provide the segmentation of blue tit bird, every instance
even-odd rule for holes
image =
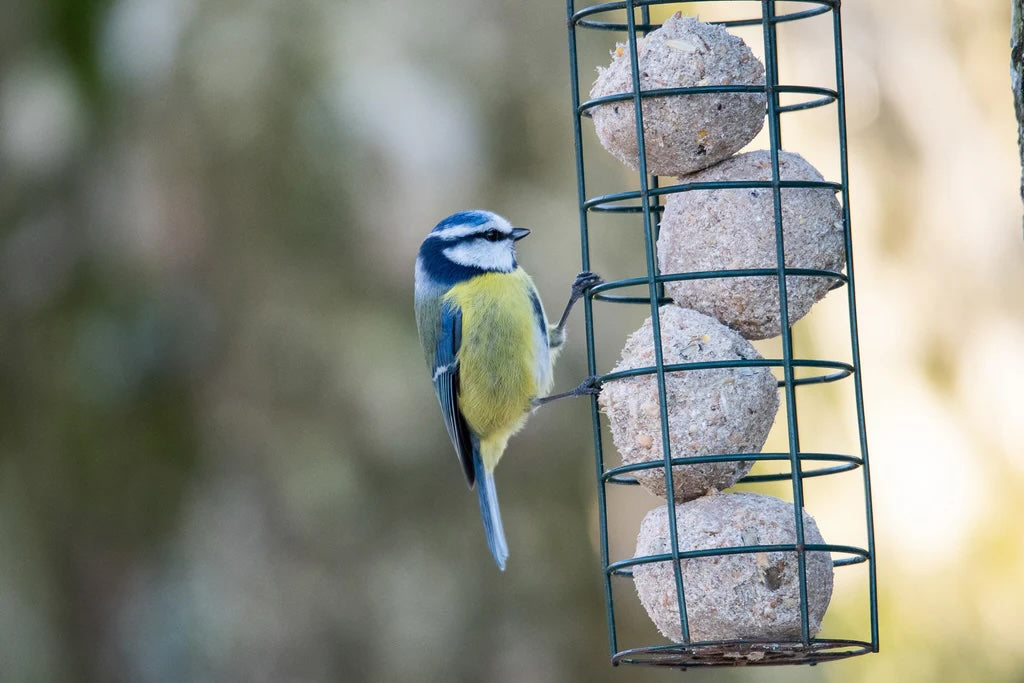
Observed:
[[[488,545],[499,568],[504,570],[508,551],[500,514],[493,473],[510,437],[523,427],[531,410],[540,404],[563,397],[597,393],[597,380],[589,378],[572,391],[548,397],[553,382],[552,365],[566,339],[565,325],[574,303],[602,279],[591,273],[581,273],[575,280],[568,303],[558,324],[549,326],[537,289],[528,274],[517,264],[515,244],[531,231],[511,225],[507,219],[488,211],[475,210],[456,213],[437,224],[421,244],[415,267],[415,311],[419,335],[447,430],[470,488],[476,487]]]

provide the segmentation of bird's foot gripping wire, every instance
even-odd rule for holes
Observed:
[[[577,275],[573,283],[571,292],[574,299],[578,299],[582,297],[587,290],[603,283],[604,281],[600,275],[589,271],[583,271]]]
[[[534,408],[544,405],[551,402],[565,398],[595,395],[599,394],[601,389],[600,379],[597,375],[587,377],[582,383],[570,391],[548,396],[534,399],[532,403]]]
[[[589,289],[605,282],[600,275],[585,270],[577,275],[571,287],[571,293],[568,301],[553,331],[553,338],[561,340],[564,340],[564,330],[569,316],[576,302],[583,297]],[[554,346],[560,346],[560,342]]]

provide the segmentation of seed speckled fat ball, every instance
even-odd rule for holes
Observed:
[[[658,259],[662,273],[777,267],[773,194],[769,188],[701,190],[672,194],[667,198],[658,241]],[[667,282],[666,291],[678,304],[712,315],[750,339],[770,338],[781,334],[778,280],[774,275]],[[845,261],[842,209],[832,189],[782,188],[781,197],[786,267],[842,271]],[[684,183],[739,180],[772,180],[771,158],[769,151],[756,151],[735,156],[715,166],[679,179]],[[835,278],[790,275],[786,277],[789,320],[791,325],[808,313],[815,302],[826,296]],[[779,152],[780,175],[783,180],[823,180],[821,174],[798,154]]]
[[[764,125],[767,99],[763,93],[703,93],[646,98],[642,100],[647,173],[662,175],[681,175],[703,169],[728,157],[750,142]],[[764,67],[743,40],[728,33],[723,27],[681,17],[677,12],[660,28],[637,41],[641,91],[680,87],[764,84]],[[633,169],[639,166],[633,101],[623,100],[591,109],[597,136],[606,150]],[[614,51],[611,65],[600,69],[590,92],[591,98],[631,92],[633,87],[629,46],[620,44]]]
[[[779,404],[776,378],[767,366],[689,370],[665,374],[668,426],[672,458],[733,453],[759,453],[773,424]],[[624,464],[663,461],[662,436],[657,378],[653,373],[606,382],[598,399],[608,417],[612,436]],[[659,308],[664,364],[762,358],[745,339],[716,320],[695,311],[670,305]],[[676,502],[686,500],[732,486],[753,467],[750,461],[679,465],[672,468],[673,489]],[[655,365],[652,322],[650,317],[628,339],[613,372]],[[665,469],[660,465],[631,473],[652,494],[665,496]]]
[[[801,630],[801,607],[797,552],[778,552],[733,554],[680,560],[690,638],[695,641],[710,640],[799,637]],[[753,545],[792,544],[796,541],[793,504],[770,496],[752,493],[726,493],[699,498],[676,506],[676,526],[680,551]],[[670,561],[634,566],[634,581],[640,601],[663,636],[677,642],[683,641],[674,572]],[[809,627],[812,636],[818,632],[833,590],[833,567],[829,552],[807,552],[806,563]],[[648,512],[638,534],[636,553],[637,557],[671,552],[668,511],[664,505]],[[825,543],[813,519],[803,511],[804,541],[814,544]]]

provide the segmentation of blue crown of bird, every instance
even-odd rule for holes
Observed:
[[[438,223],[422,242],[415,265],[415,311],[419,336],[446,428],[469,486],[476,488],[488,546],[500,570],[505,568],[508,552],[494,481],[494,470],[511,436],[520,430],[535,407],[561,398],[595,394],[600,390],[597,378],[589,377],[571,391],[549,396],[553,383],[552,364],[566,341],[565,326],[574,304],[590,289],[603,281],[591,272],[580,273],[573,283],[568,303],[556,325],[548,323],[539,294],[530,276],[517,264],[516,243],[531,233],[494,213],[481,210],[457,212]]]

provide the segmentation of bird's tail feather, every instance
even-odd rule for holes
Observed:
[[[504,571],[508,552],[507,542],[504,534],[493,474],[484,467],[478,448],[474,448],[473,457],[479,503],[488,545],[493,556],[500,570]]]

